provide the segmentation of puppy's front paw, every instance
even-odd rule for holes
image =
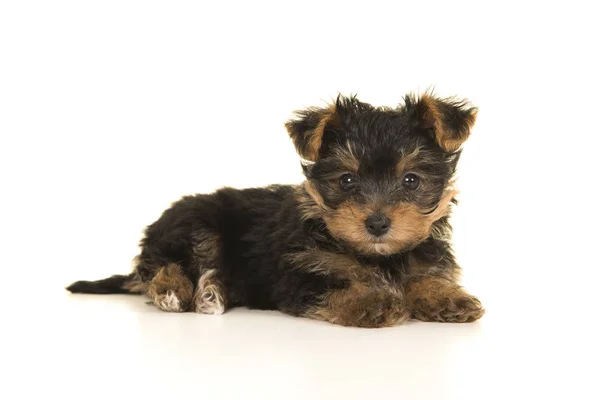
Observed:
[[[484,315],[485,311],[481,303],[475,296],[465,295],[456,298],[436,299],[434,300],[426,298],[416,298],[414,301],[413,317],[423,321],[450,322],[463,323],[468,322],[472,322],[479,319]]]
[[[363,292],[362,288],[350,287],[352,288],[330,294],[323,303],[316,307],[309,309],[305,316],[345,326],[367,328],[378,328],[395,326],[401,324],[410,318],[410,312],[405,306],[404,301],[399,295],[382,290],[371,290]]]

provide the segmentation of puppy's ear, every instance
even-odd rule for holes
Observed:
[[[435,139],[439,146],[447,152],[453,152],[459,149],[462,144],[466,141],[476,120],[478,109],[465,100],[451,98],[441,99],[429,94],[425,94],[417,98],[411,95],[405,96],[405,110],[410,113],[413,123],[420,128],[429,129],[433,131]]]
[[[336,105],[331,105],[326,108],[309,108],[305,110],[295,112],[296,118],[286,122],[285,126],[300,156],[309,161],[317,161],[323,142],[325,131],[331,127],[339,124],[339,119],[336,113]]]

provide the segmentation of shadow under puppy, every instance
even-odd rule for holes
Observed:
[[[463,142],[467,139],[478,111],[466,101],[440,98],[428,93],[420,96],[408,95],[398,108],[375,107],[352,97],[339,96],[329,107],[301,110],[285,125],[303,163],[306,180],[300,185],[275,185],[263,188],[242,189],[223,188],[211,194],[183,196],[146,229],[134,270],[130,275],[116,275],[100,281],[78,281],[67,288],[70,292],[97,293],[139,293],[148,295],[161,310],[174,312],[192,311],[209,314],[221,314],[230,308],[240,306],[258,309],[275,309],[296,316],[312,318],[346,326],[377,327],[397,325],[410,318],[426,321],[467,322],[479,319],[484,313],[481,303],[458,284],[460,268],[455,261],[450,243],[451,229],[448,219],[456,194],[453,178]]]

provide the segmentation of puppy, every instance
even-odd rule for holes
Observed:
[[[205,314],[221,314],[233,307],[279,310],[290,315],[315,319],[341,325],[372,328],[398,325],[411,318],[427,321],[450,322],[471,322],[480,318],[485,312],[479,300],[465,291],[458,283],[460,269],[453,257],[449,216],[457,194],[453,180],[462,145],[469,136],[476,119],[477,109],[464,100],[427,95],[406,95],[403,104],[395,108],[372,106],[353,97],[339,96],[330,106],[299,111],[285,125],[293,143],[303,160],[302,166],[306,180],[298,185],[278,185],[240,190],[223,188],[213,193],[184,196],[163,213],[157,221],[146,227],[133,272],[128,275],[116,275],[100,281],[77,281],[66,289],[74,293],[145,293],[160,310],[172,312],[194,311]]]

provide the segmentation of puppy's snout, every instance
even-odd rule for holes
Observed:
[[[391,220],[384,215],[380,213],[375,213],[377,214],[373,214],[366,219],[365,224],[367,231],[371,234],[375,236],[380,236],[388,232],[391,224]]]

